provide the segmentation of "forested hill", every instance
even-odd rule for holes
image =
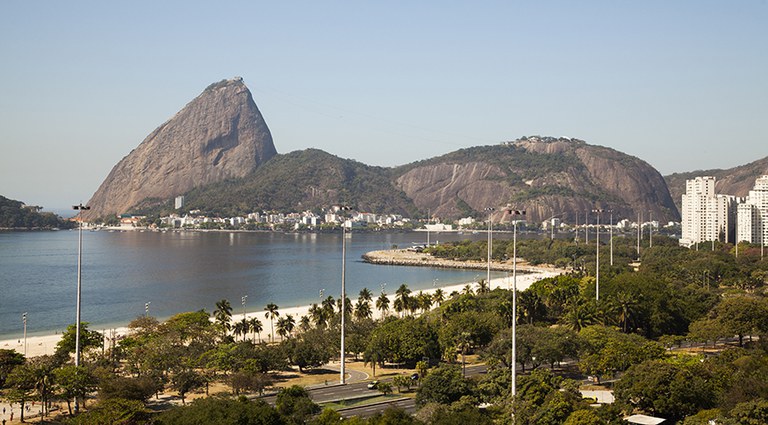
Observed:
[[[331,205],[345,204],[362,211],[387,212],[413,216],[419,214],[413,203],[401,190],[392,185],[391,169],[367,165],[353,160],[343,159],[318,149],[307,149],[276,156],[249,175],[243,178],[227,180],[192,190],[185,195],[185,210],[199,209],[206,212],[227,215],[246,214],[253,211],[266,210],[287,211],[318,210]],[[137,208],[140,212],[157,211],[151,200],[147,200]],[[170,207],[170,202],[164,201],[163,206]]]
[[[75,226],[71,222],[63,220],[58,216],[52,213],[46,212],[39,212],[37,207],[26,206],[23,202],[12,200],[0,195],[0,228],[5,229],[41,229],[64,228],[70,228]]]

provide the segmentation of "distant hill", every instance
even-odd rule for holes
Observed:
[[[678,208],[681,208],[682,196],[685,192],[685,181],[700,176],[713,176],[717,179],[715,187],[717,193],[738,196],[747,196],[749,191],[754,187],[754,183],[757,177],[768,174],[768,156],[756,161],[743,165],[728,169],[699,170],[690,172],[676,173],[664,177],[667,183],[671,195]]]
[[[58,216],[49,212],[39,212],[40,207],[27,206],[21,201],[12,200],[0,195],[0,228],[7,229],[37,229],[70,228],[74,227],[74,223],[62,219]]]
[[[652,167],[644,161],[609,148],[591,145],[576,139],[531,136],[498,145],[468,148],[395,169],[395,184],[405,192],[421,210],[428,209],[440,217],[452,217],[480,213],[487,207],[499,207],[509,204],[515,209],[525,209],[532,221],[545,220],[554,215],[573,223],[578,212],[582,223],[586,212],[596,208],[613,210],[615,218],[636,218],[636,213],[652,211],[655,220],[679,220],[679,212],[672,201],[662,176]]]
[[[401,213],[409,216],[417,215],[418,211],[411,200],[391,183],[390,169],[365,165],[356,161],[340,158],[317,149],[309,149],[276,156],[245,178],[227,180],[190,191],[185,196],[186,210],[195,209],[227,215],[241,214],[264,210],[291,211],[316,210],[333,205],[346,204],[363,211]]]
[[[635,218],[638,212],[652,212],[654,218],[663,221],[679,219],[679,213],[660,174],[644,161],[609,148],[591,145],[576,139],[533,136],[495,145],[469,148],[395,168],[376,167],[337,157],[314,148],[277,156],[270,133],[248,89],[239,78],[213,83],[173,117],[150,134],[138,147],[115,166],[91,199],[89,219],[119,213],[170,212],[175,196],[185,195],[185,210],[195,209],[225,215],[231,215],[263,210],[294,211],[319,209],[337,204],[347,204],[361,211],[379,213],[399,213],[413,217],[431,215],[446,219],[470,216],[482,218],[486,207],[496,207],[498,220],[505,205],[528,211],[528,219],[536,222],[555,216],[569,222],[584,222],[585,214],[595,208],[614,210],[614,219]]]

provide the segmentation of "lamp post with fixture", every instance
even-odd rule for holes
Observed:
[[[81,348],[80,343],[81,311],[81,287],[82,265],[82,211],[90,210],[90,207],[79,203],[79,205],[72,206],[74,210],[78,211],[78,221],[79,225],[78,244],[77,286],[76,307],[76,327],[75,350],[75,366],[80,367]],[[79,413],[79,401],[78,397],[75,397],[75,412]]]
[[[599,260],[599,247],[600,243],[599,239],[600,221],[600,214],[606,210],[600,209],[593,209],[592,212],[597,214],[596,239],[596,300],[599,301],[599,270],[600,272],[599,265],[600,267]]]

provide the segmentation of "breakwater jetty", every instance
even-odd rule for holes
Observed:
[[[487,262],[483,261],[462,261],[449,259],[437,258],[429,254],[410,249],[394,249],[386,250],[371,251],[361,256],[365,263],[384,265],[415,266],[443,268],[466,269],[486,270],[488,266]],[[558,274],[566,271],[549,266],[532,266],[523,259],[518,258],[517,263],[517,273],[537,273],[541,272],[556,273]],[[503,261],[491,261],[491,270],[513,272],[513,260]]]

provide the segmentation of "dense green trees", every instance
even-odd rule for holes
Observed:
[[[52,229],[56,228],[65,229],[74,228],[76,224],[70,221],[64,220],[52,213],[42,212],[38,211],[39,207],[27,207],[22,202],[9,199],[0,195],[0,228],[35,229]]]
[[[347,321],[347,350],[374,367],[374,375],[390,365],[418,367],[421,379],[417,397],[421,411],[413,418],[393,409],[370,419],[352,419],[350,424],[407,423],[503,423],[514,412],[518,424],[615,424],[622,415],[641,411],[696,425],[714,419],[721,423],[764,423],[768,390],[768,343],[768,302],[764,292],[768,263],[747,249],[736,261],[725,246],[697,253],[657,237],[653,249],[645,249],[638,273],[618,266],[601,274],[599,301],[595,299],[595,281],[587,265],[565,275],[539,281],[517,294],[517,310],[512,307],[512,292],[502,289],[455,292],[450,297],[413,294],[405,283],[398,288],[393,301],[400,315],[371,319],[372,294],[364,289]],[[3,397],[18,404],[57,397],[67,401],[98,390],[98,404],[91,403],[88,413],[76,417],[73,423],[147,421],[143,403],[159,391],[174,391],[184,403],[189,393],[215,383],[225,383],[233,396],[255,394],[274,384],[273,376],[279,371],[314,368],[338,358],[340,325],[338,301],[329,296],[296,325],[292,316],[278,316],[276,305],[267,306],[267,320],[278,320],[273,331],[284,337],[279,343],[268,343],[245,337],[248,332],[259,332],[262,324],[238,321],[237,342],[225,328],[231,321],[231,306],[223,299],[217,304],[213,322],[206,311],[180,313],[161,323],[150,317],[139,317],[130,324],[130,333],[101,357],[100,350],[90,350],[79,369],[71,365],[74,327],[62,339],[59,356],[27,360],[7,350],[0,350],[0,384],[4,384]],[[194,415],[226,424],[230,414],[240,415],[244,423],[336,423],[340,415],[331,411],[321,412],[301,388],[284,389],[278,407],[229,399],[209,399],[157,416],[157,423],[192,423]],[[559,375],[585,378],[589,375],[615,378],[616,405],[589,409],[578,393],[578,384]],[[510,399],[511,325],[517,323],[518,399]],[[455,362],[478,356],[488,364],[488,373],[466,379]],[[673,345],[685,342],[707,342],[707,357],[698,357],[699,346],[684,355],[671,355]],[[587,248],[563,241],[544,247],[578,255],[590,255]],[[83,328],[83,348],[101,346],[101,336]],[[734,347],[724,350],[721,343],[712,357],[711,343],[725,339]],[[390,300],[382,293],[375,306],[386,313]],[[406,388],[405,375],[399,375],[398,386]],[[465,249],[472,250],[485,247],[468,243]],[[479,403],[489,403],[488,409],[477,409]]]

